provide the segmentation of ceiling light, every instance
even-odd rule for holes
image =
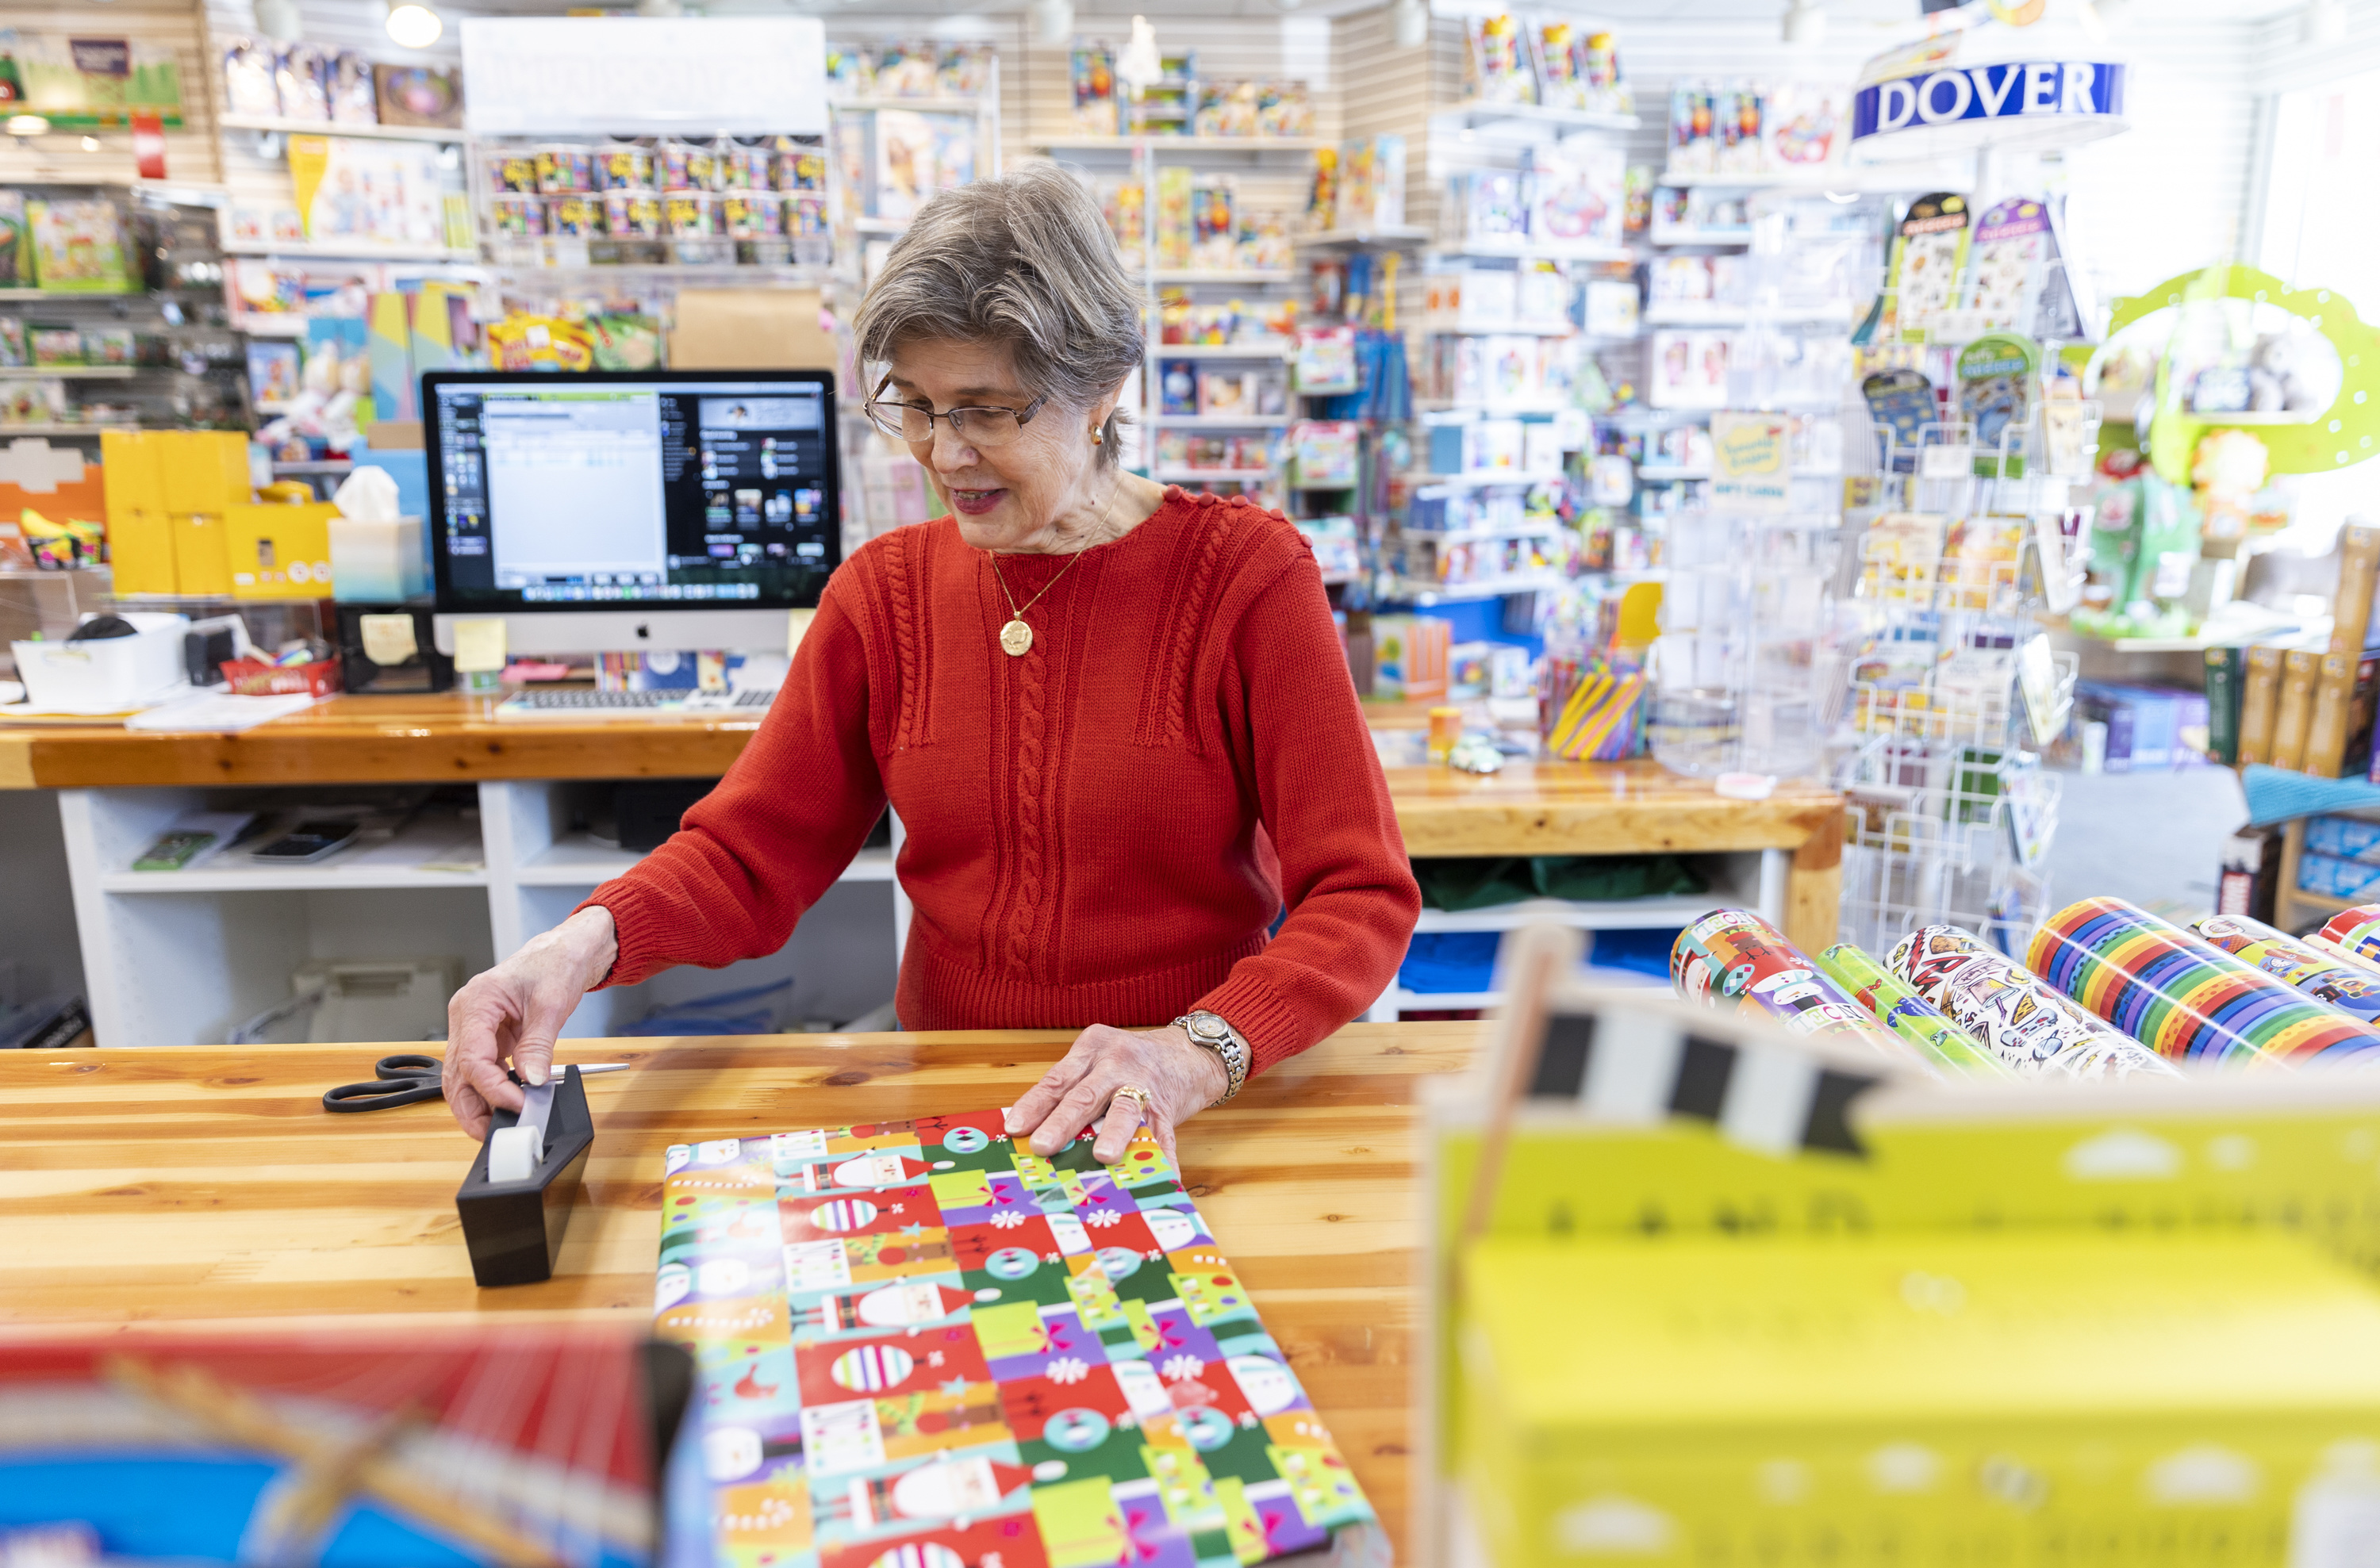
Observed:
[[[1783,18],[1782,35],[1785,44],[1816,48],[1824,43],[1828,16],[1818,0],[1791,0]]]
[[[96,137],[86,135],[80,139],[80,149],[87,152],[96,152],[102,150],[102,144]]]
[[[2310,0],[2301,17],[2301,40],[2306,45],[2320,47],[2335,46],[2346,41],[2348,17],[2344,0]]]
[[[1394,41],[1399,48],[1418,48],[1427,43],[1430,16],[1427,0],[1396,0],[1391,14]]]
[[[16,114],[8,116],[5,123],[6,133],[13,137],[28,137],[44,135],[50,128],[50,122],[46,117],[36,114]]]
[[[1062,46],[1070,42],[1075,28],[1075,10],[1071,0],[1031,0],[1030,12],[1034,42],[1044,46]]]
[[[386,30],[393,41],[403,47],[419,49],[427,47],[435,42],[443,33],[443,21],[435,11],[413,0],[391,1],[386,15]]]

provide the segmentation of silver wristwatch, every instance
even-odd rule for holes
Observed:
[[[1194,1044],[1215,1055],[1226,1070],[1228,1089],[1214,1104],[1220,1104],[1233,1099],[1244,1088],[1251,1062],[1251,1050],[1245,1039],[1228,1021],[1211,1011],[1196,1010],[1177,1018],[1172,1024],[1184,1030]]]

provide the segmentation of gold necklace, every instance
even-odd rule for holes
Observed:
[[[999,644],[1010,657],[1023,657],[1032,646],[1035,633],[1022,616],[1055,585],[1091,546],[1087,544],[1075,552],[1046,585],[1021,608],[1017,606],[999,569],[996,552],[986,551],[1004,597],[1012,608],[1012,619],[1004,624],[998,634]],[[1100,521],[1103,525],[1120,489],[1121,476],[1120,473],[1111,488],[1110,501],[1102,510]]]

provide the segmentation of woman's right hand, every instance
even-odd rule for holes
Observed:
[[[505,1076],[508,1061],[523,1083],[534,1086],[547,1081],[555,1038],[585,994],[609,972],[618,953],[614,923],[609,910],[596,906],[579,911],[557,927],[534,938],[495,967],[476,976],[450,998],[447,1045],[441,1074],[445,1101],[459,1124],[475,1140],[485,1140],[492,1109],[518,1110],[523,1103],[522,1089]]]

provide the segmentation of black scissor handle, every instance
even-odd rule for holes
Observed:
[[[322,1093],[323,1109],[332,1112],[364,1112],[443,1098],[443,1088],[438,1079],[416,1074],[393,1074],[386,1078],[337,1086]]]
[[[443,1060],[439,1057],[418,1054],[398,1054],[381,1058],[375,1065],[375,1077],[382,1080],[411,1079],[426,1075],[434,1079],[443,1073]]]

